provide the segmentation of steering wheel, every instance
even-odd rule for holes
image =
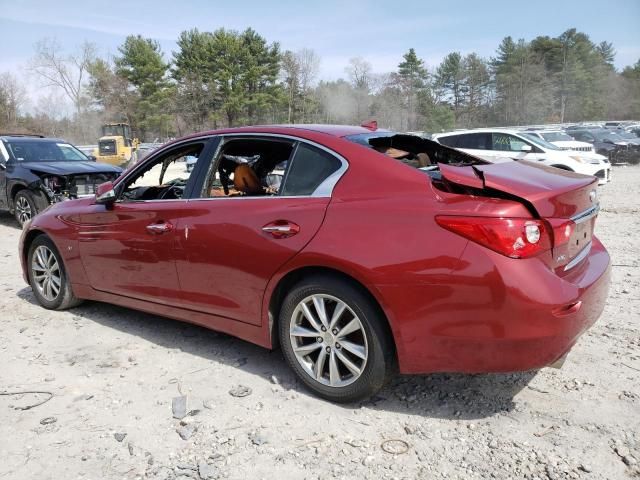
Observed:
[[[184,187],[178,186],[173,185],[173,186],[166,187],[158,197],[158,199],[181,199],[184,192]]]

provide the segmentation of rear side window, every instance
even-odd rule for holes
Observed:
[[[458,147],[458,140],[460,139],[461,135],[449,135],[451,136],[447,136],[438,138],[438,142],[444,145],[451,147]]]
[[[323,181],[340,168],[341,162],[334,156],[324,151],[306,144],[300,143],[297,148],[285,177],[281,195],[288,196],[311,195]]]
[[[458,144],[458,148],[462,148],[484,150],[491,150],[491,133],[474,133],[472,134],[461,135]]]

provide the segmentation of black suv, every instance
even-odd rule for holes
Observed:
[[[621,137],[613,129],[573,126],[566,129],[566,132],[576,140],[591,143],[597,153],[607,156],[611,164],[622,163],[628,163],[635,164],[640,162],[640,145]]]
[[[122,171],[119,167],[97,162],[64,140],[24,135],[0,135],[0,209],[8,210],[14,214],[18,222],[22,225],[52,203],[94,194],[96,186],[107,181],[112,181],[118,177]]]

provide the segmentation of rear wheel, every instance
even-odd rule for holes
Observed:
[[[30,284],[37,300],[44,308],[56,310],[64,310],[79,305],[82,301],[74,296],[61,256],[52,241],[46,235],[40,235],[34,239],[29,248],[27,261]]]
[[[315,276],[296,284],[286,297],[281,308],[279,323],[280,341],[286,360],[304,384],[317,395],[329,400],[339,402],[352,402],[371,396],[383,386],[394,364],[392,342],[382,314],[365,293],[348,281],[330,276]]]
[[[22,226],[28,221],[32,219],[39,212],[36,200],[32,192],[26,190],[21,190],[14,196],[14,214],[17,221]]]

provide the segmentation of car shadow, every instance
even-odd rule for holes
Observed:
[[[88,301],[70,311],[75,316],[85,318],[109,328],[140,337],[158,346],[182,351],[221,364],[231,366],[260,377],[269,383],[274,375],[282,387],[308,397],[315,398],[297,379],[286,363],[279,349],[271,351],[229,335],[213,331],[202,327],[110,304]],[[537,372],[524,372],[509,374],[457,374],[397,375],[383,389],[370,399],[358,403],[342,405],[346,409],[368,408],[426,417],[459,420],[481,419],[500,414],[508,414],[515,406],[514,397],[529,384]],[[17,292],[19,298],[34,305],[38,304],[29,286]]]
[[[0,214],[0,225],[2,226],[13,227],[11,228],[22,229],[13,215],[7,211],[1,211]]]

